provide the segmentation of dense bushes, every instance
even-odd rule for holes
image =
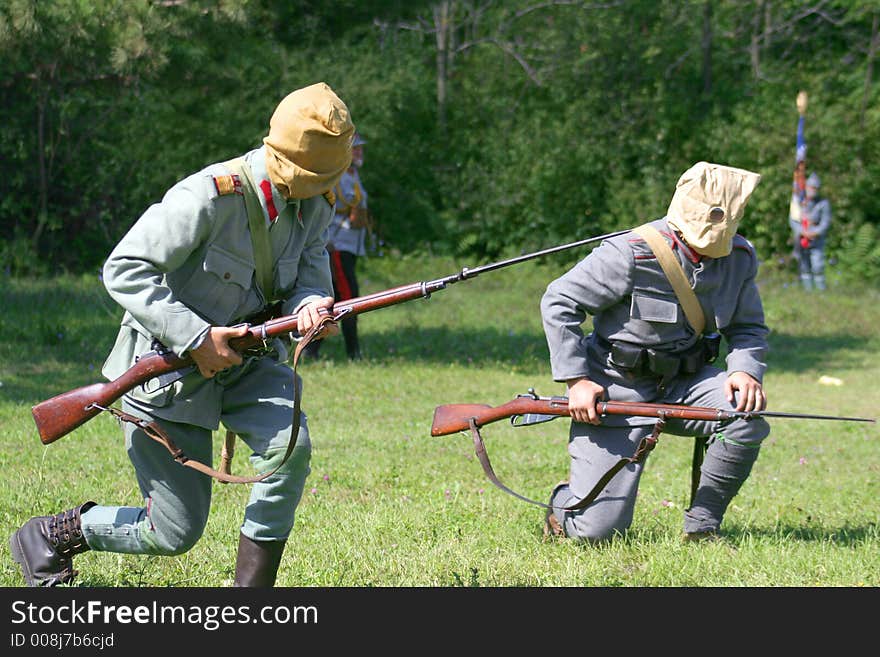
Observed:
[[[274,106],[291,89],[324,79],[345,99],[368,142],[364,177],[384,240],[403,252],[431,251],[480,258],[531,249],[635,224],[663,214],[678,175],[698,159],[758,170],[764,176],[742,229],[768,261],[788,253],[787,210],[797,117],[793,99],[800,88],[810,93],[807,127],[809,164],[819,172],[835,213],[828,254],[846,276],[880,280],[879,110],[872,70],[877,38],[877,10],[869,2],[824,2],[821,13],[794,1],[657,3],[644,0],[620,3],[436,2],[357,2],[321,3],[248,0],[165,2],[107,0],[99,2],[13,0],[0,8],[0,267],[13,274],[95,270],[127,227],[179,177],[259,144]]]

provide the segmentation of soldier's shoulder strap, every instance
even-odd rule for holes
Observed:
[[[249,166],[243,158],[236,158],[223,164],[240,179],[247,213],[258,284],[267,302],[274,301],[274,269],[272,261],[272,254],[268,231],[263,213]]]
[[[658,230],[649,224],[645,224],[634,229],[634,232],[644,239],[655,255],[668,280],[672,286],[689,322],[698,336],[705,330],[705,316],[697,298],[686,277],[681,265],[668,244]]]

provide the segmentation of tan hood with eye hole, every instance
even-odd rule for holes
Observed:
[[[286,198],[303,199],[323,194],[334,187],[351,162],[351,146],[354,129],[347,106],[326,83],[321,82],[292,92],[280,102],[270,121],[270,132],[263,140],[266,147],[266,165],[271,181]]]
[[[702,255],[717,258],[729,255],[732,249],[732,242],[747,203],[761,179],[761,175],[747,170],[699,161],[680,177],[667,212],[667,223],[680,232],[689,246]],[[713,208],[722,208],[724,215],[720,221],[713,221],[710,216]]]

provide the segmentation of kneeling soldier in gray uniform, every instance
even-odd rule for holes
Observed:
[[[302,335],[318,322],[320,310],[333,305],[331,270],[325,245],[334,202],[331,190],[349,165],[354,128],[347,107],[326,84],[320,83],[292,92],[276,108],[262,146],[228,162],[211,165],[177,183],[136,222],[111,253],[104,267],[104,282],[111,295],[125,310],[116,342],[103,368],[104,376],[114,380],[159,343],[178,355],[191,355],[198,368],[167,387],[149,390],[136,388],[122,398],[123,412],[157,424],[189,458],[211,464],[213,432],[221,423],[240,437],[252,451],[250,461],[258,474],[273,473],[253,485],[241,526],[234,584],[238,586],[273,586],[309,470],[311,446],[304,412],[296,422],[293,412],[301,382],[287,363],[288,345],[277,338],[260,354],[239,355],[227,343],[247,330],[238,324],[265,313],[268,307],[280,303],[282,314],[297,314]],[[125,423],[126,446],[145,504],[139,507],[104,506],[89,502],[57,515],[32,518],[11,537],[11,548],[29,586],[58,585],[73,580],[72,556],[87,550],[156,555],[178,555],[192,548],[202,534],[209,515],[212,478],[179,464],[137,424]]]
[[[607,240],[572,269],[549,285],[540,303],[554,381],[567,382],[571,422],[569,447],[571,476],[552,491],[544,532],[597,542],[625,532],[631,524],[643,462],[632,463],[617,473],[594,501],[580,511],[565,511],[585,496],[616,461],[633,456],[642,439],[652,433],[655,419],[619,416],[597,417],[596,402],[602,399],[672,403],[751,411],[763,410],[767,401],[762,387],[768,331],[755,278],[759,264],[751,243],[735,233],[747,202],[761,176],[745,170],[699,162],[681,176],[666,216],[630,233]],[[702,438],[707,444],[691,503],[684,515],[684,535],[691,539],[716,536],[728,505],[750,473],[770,425],[758,418],[723,422],[665,421],[664,433]],[[727,342],[726,372],[709,364],[717,354],[721,335]],[[591,314],[594,331],[585,337],[580,326]],[[671,283],[665,269],[677,269],[677,284]]]

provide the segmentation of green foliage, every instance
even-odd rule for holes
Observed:
[[[843,226],[841,231],[841,251],[846,251],[846,258],[837,258],[844,264],[843,273],[852,281],[880,281],[880,232],[875,225],[867,223],[862,223],[854,226]]]
[[[293,88],[324,80],[341,94],[368,143],[363,176],[383,239],[399,250],[494,257],[635,224],[663,214],[678,176],[695,161],[710,160],[756,170],[764,176],[741,227],[767,261],[786,255],[790,247],[787,215],[797,118],[793,99],[801,88],[811,95],[806,124],[809,167],[819,172],[835,213],[828,249],[847,276],[873,275],[875,269],[849,248],[853,235],[871,235],[862,225],[880,226],[880,105],[870,43],[877,4],[866,1],[823,3],[821,11],[793,0],[749,4],[734,0],[707,3],[570,3],[346,0],[334,3],[237,0],[160,3],[148,1],[9,0],[0,11],[0,268],[20,274],[65,270],[94,272],[129,225],[178,178],[260,144],[276,102]]]

